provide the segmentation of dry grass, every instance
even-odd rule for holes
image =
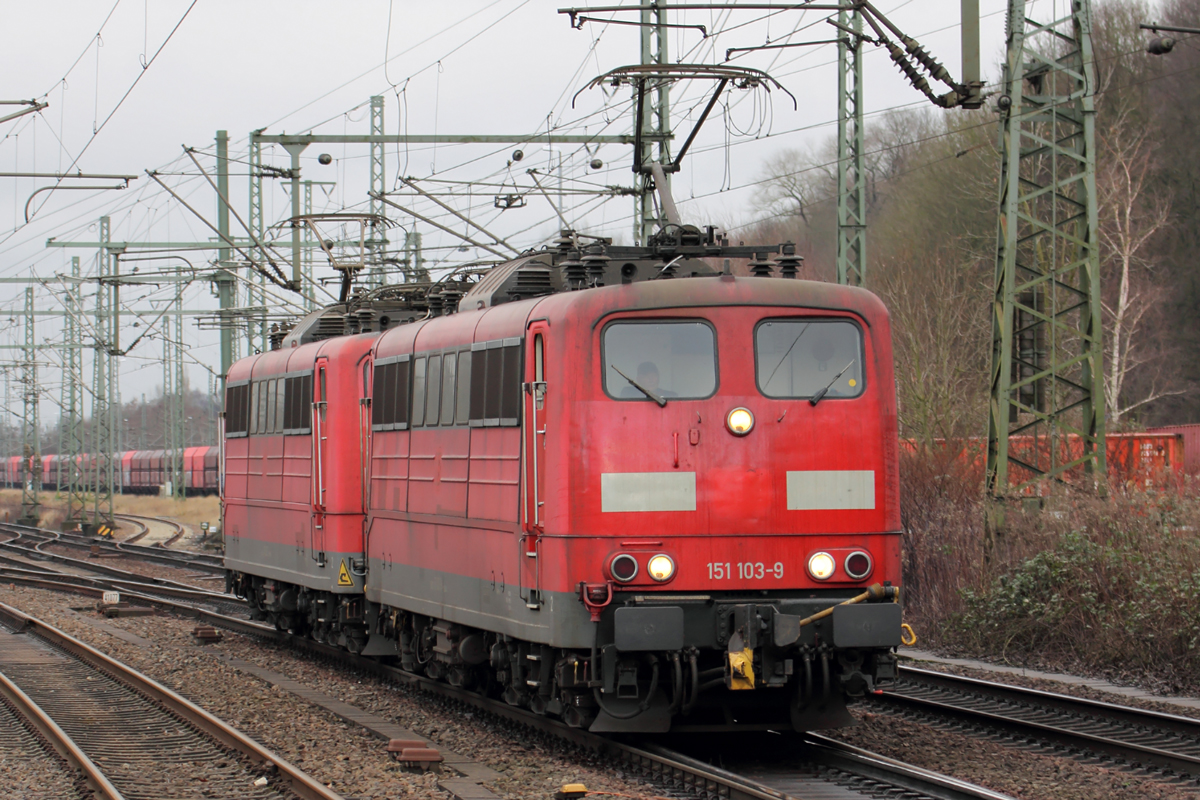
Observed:
[[[179,501],[169,498],[150,496],[119,495],[114,497],[114,512],[171,519],[198,528],[200,523],[207,521],[216,526],[220,520],[220,501],[216,496],[192,497]],[[47,528],[59,528],[66,517],[66,498],[53,492],[45,492],[40,495],[41,509],[39,526]],[[7,513],[7,519],[14,520],[20,515],[21,491],[13,489],[2,489],[0,493],[0,517]]]
[[[1192,485],[1165,492],[1116,491],[1106,499],[1061,489],[1045,499],[1045,508],[1024,510],[1019,504],[990,508],[982,499],[977,477],[957,473],[952,464],[940,463],[937,454],[906,454],[902,471],[906,610],[928,643],[966,655],[990,656],[1025,665],[1048,665],[1152,683],[1174,692],[1200,688],[1200,607],[1195,598],[1200,589],[1200,498]],[[985,519],[1003,513],[1003,524],[988,526]]]

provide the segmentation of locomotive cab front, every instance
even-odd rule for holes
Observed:
[[[723,276],[604,289],[562,298],[574,308],[552,316],[544,345],[549,366],[539,428],[551,432],[529,446],[540,450],[549,479],[528,529],[546,557],[562,560],[540,565],[586,609],[594,647],[593,730],[701,729],[730,723],[774,728],[782,719],[800,730],[848,724],[844,701],[892,683],[901,631],[899,525],[895,447],[896,421],[888,321],[881,303],[866,291],[803,281]]]

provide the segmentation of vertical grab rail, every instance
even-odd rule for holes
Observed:
[[[544,416],[547,387],[544,364],[545,333],[547,326],[544,321],[536,321],[530,326],[527,339],[526,380],[523,385],[527,413],[522,415],[522,427],[523,483],[525,487],[522,498],[523,514],[523,531],[519,541],[520,555],[523,562],[519,571],[519,589],[523,589],[525,564],[532,558],[532,578],[528,596],[525,600],[527,608],[535,610],[541,607],[540,586],[540,534],[545,527],[542,512],[544,504],[541,495],[541,465],[540,451],[544,450],[547,428]]]
[[[323,527],[325,507],[324,462],[325,442],[326,438],[323,424],[324,416],[322,412],[327,406],[325,394],[325,363],[319,362],[316,367],[317,377],[314,387],[314,396],[312,404],[312,427],[314,468],[312,472],[314,478],[313,497],[313,524],[310,530],[310,551],[314,552],[312,557],[320,566],[324,566],[325,562],[323,547],[324,543]],[[316,534],[318,530],[322,531],[320,551],[316,546]]]

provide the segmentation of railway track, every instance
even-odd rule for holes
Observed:
[[[874,701],[883,708],[935,725],[968,728],[1031,749],[1090,760],[1098,758],[1130,770],[1200,784],[1200,720],[906,667],[901,686]],[[542,717],[418,676],[244,619],[244,606],[221,594],[138,581],[114,576],[99,578],[45,573],[14,567],[0,567],[2,580],[99,596],[106,588],[121,591],[123,599],[189,615],[207,623],[275,641],[288,641],[295,647],[393,681],[413,685],[519,723],[548,731],[591,749],[611,748],[614,743]],[[788,741],[790,750],[807,753],[807,761],[785,768],[744,758],[744,773],[755,777],[705,795],[709,797],[740,797],[757,785],[772,787],[776,799],[800,790],[813,781],[830,780],[853,791],[854,784],[903,786],[926,797],[985,797],[989,794],[944,793],[918,788],[928,783],[927,776],[914,777],[916,789],[906,786],[902,768],[889,779],[880,774],[862,775],[887,759],[862,753],[847,755],[846,745],[811,735],[802,741],[789,736],[768,738],[751,749],[751,755],[767,752],[775,742]],[[671,764],[633,759],[647,775],[672,775],[671,782],[704,781],[679,767],[691,759],[703,764],[707,754],[680,744],[677,749],[658,753]],[[728,768],[731,756],[728,747],[719,756]],[[666,746],[660,742],[644,744],[646,748]],[[821,759],[840,759],[838,765]],[[854,766],[857,756],[867,760]]]
[[[729,770],[731,750],[720,753],[726,769],[707,762],[704,751],[695,751],[682,741],[617,741],[505,703],[326,645],[248,620],[213,612],[197,605],[194,599],[170,600],[148,594],[157,587],[146,587],[146,594],[126,588],[121,599],[185,614],[211,625],[290,645],[317,657],[375,675],[384,680],[421,689],[449,703],[461,705],[605,755],[616,766],[642,776],[669,789],[708,800],[783,800],[816,796],[845,799],[899,796],[913,800],[1003,800],[1006,796],[813,734],[777,736],[773,745],[785,740],[786,746],[777,751],[781,762],[772,764],[740,762],[746,771]],[[100,597],[107,581],[61,583],[17,575],[16,582]],[[750,749],[761,755],[768,750],[762,745]]]
[[[1200,720],[1131,707],[1019,687],[905,666],[896,688],[875,699],[878,704],[940,725],[945,720],[983,732],[1029,743],[1035,747],[1048,745],[1088,759],[1097,757],[1134,770],[1146,770],[1200,785]]]
[[[13,777],[22,776],[15,786],[11,781],[5,788],[15,796],[74,798],[83,800],[98,795],[96,784],[88,779],[89,759],[75,748],[70,748],[58,739],[56,733],[36,712],[17,694],[11,690],[9,682],[0,673],[0,762],[8,767],[8,774]]]
[[[131,518],[129,521],[138,526],[140,530],[136,533],[122,541],[123,544],[135,544],[149,533],[150,529],[148,525],[136,519]]]
[[[86,550],[91,553],[126,556],[161,564],[191,569],[215,575],[224,575],[223,559],[219,556],[197,553],[172,552],[160,547],[101,540],[80,534],[25,527],[9,523],[0,523],[0,530],[17,535],[4,544],[19,545],[23,543],[28,547],[40,548],[49,545],[56,545],[78,550]]]
[[[139,539],[149,533],[149,527],[146,523],[147,521],[168,526],[173,530],[173,536],[160,546],[164,548],[169,548],[179,540],[186,532],[182,524],[169,519],[131,514],[113,514],[116,518],[130,521],[140,526],[143,530],[134,536]],[[127,540],[123,543],[133,543]]]
[[[819,735],[776,737],[762,740],[756,752],[760,755],[783,741],[787,746],[771,751],[780,755],[777,764],[752,763],[748,755],[735,770],[729,768],[731,750],[725,749],[720,756],[727,768],[706,762],[706,753],[682,741],[620,741],[568,726],[562,722],[366,658],[242,618],[233,617],[196,605],[195,598],[169,599],[148,594],[158,588],[149,585],[144,593],[126,587],[121,599],[184,614],[205,623],[275,642],[283,642],[321,659],[374,675],[386,681],[414,687],[438,697],[442,702],[484,712],[514,725],[571,742],[582,748],[605,755],[616,765],[674,791],[709,800],[786,800],[790,798],[824,797],[845,799],[901,796],[910,800],[1004,800],[1005,795],[873,754]],[[109,580],[59,581],[43,577],[4,574],[3,580],[99,597]]]
[[[165,578],[144,575],[90,559],[78,560],[52,553],[47,553],[35,546],[20,545],[11,540],[0,544],[0,551],[7,551],[12,555],[0,555],[0,577],[47,588],[56,588],[68,584],[100,591],[113,590],[124,593],[134,592],[151,599],[180,600],[202,605],[215,612],[227,615],[243,614],[247,607],[245,601],[224,593],[206,590]],[[54,562],[75,571],[69,572],[47,569],[42,562]],[[41,544],[54,543],[55,539],[43,539]]]
[[[111,800],[178,797],[233,796],[255,800],[296,797],[305,800],[341,800],[338,795],[248,737],[168,689],[72,637],[12,607],[0,603],[0,684],[8,701],[86,776],[86,782],[98,796]]]

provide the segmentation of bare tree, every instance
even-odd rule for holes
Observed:
[[[988,308],[989,285],[985,278],[990,266],[965,261],[960,255],[947,248],[932,251],[900,252],[882,260],[872,287],[882,297],[891,312],[901,435],[927,448],[937,440],[949,442],[981,434],[986,421],[990,327]]]
[[[828,204],[827,198],[831,195],[836,196],[837,188],[836,176],[837,164],[836,148],[832,140],[827,140],[819,150],[806,150],[792,149],[781,151],[768,158],[763,165],[763,175],[767,179],[765,189],[758,199],[759,210],[771,217],[799,217],[806,226],[812,224],[812,206],[823,201]]]
[[[1153,191],[1156,168],[1154,145],[1147,126],[1142,124],[1128,106],[1115,114],[1102,131],[1096,181],[1099,210],[1099,237],[1102,247],[1102,272],[1109,289],[1104,293],[1103,308],[1107,327],[1105,393],[1109,419],[1118,425],[1131,411],[1162,397],[1182,393],[1161,368],[1161,353],[1144,342],[1146,315],[1163,304],[1166,292],[1152,281],[1155,263],[1148,255],[1148,245],[1170,220],[1170,199]],[[1138,370],[1144,382],[1136,397],[1129,397],[1128,380]]]

